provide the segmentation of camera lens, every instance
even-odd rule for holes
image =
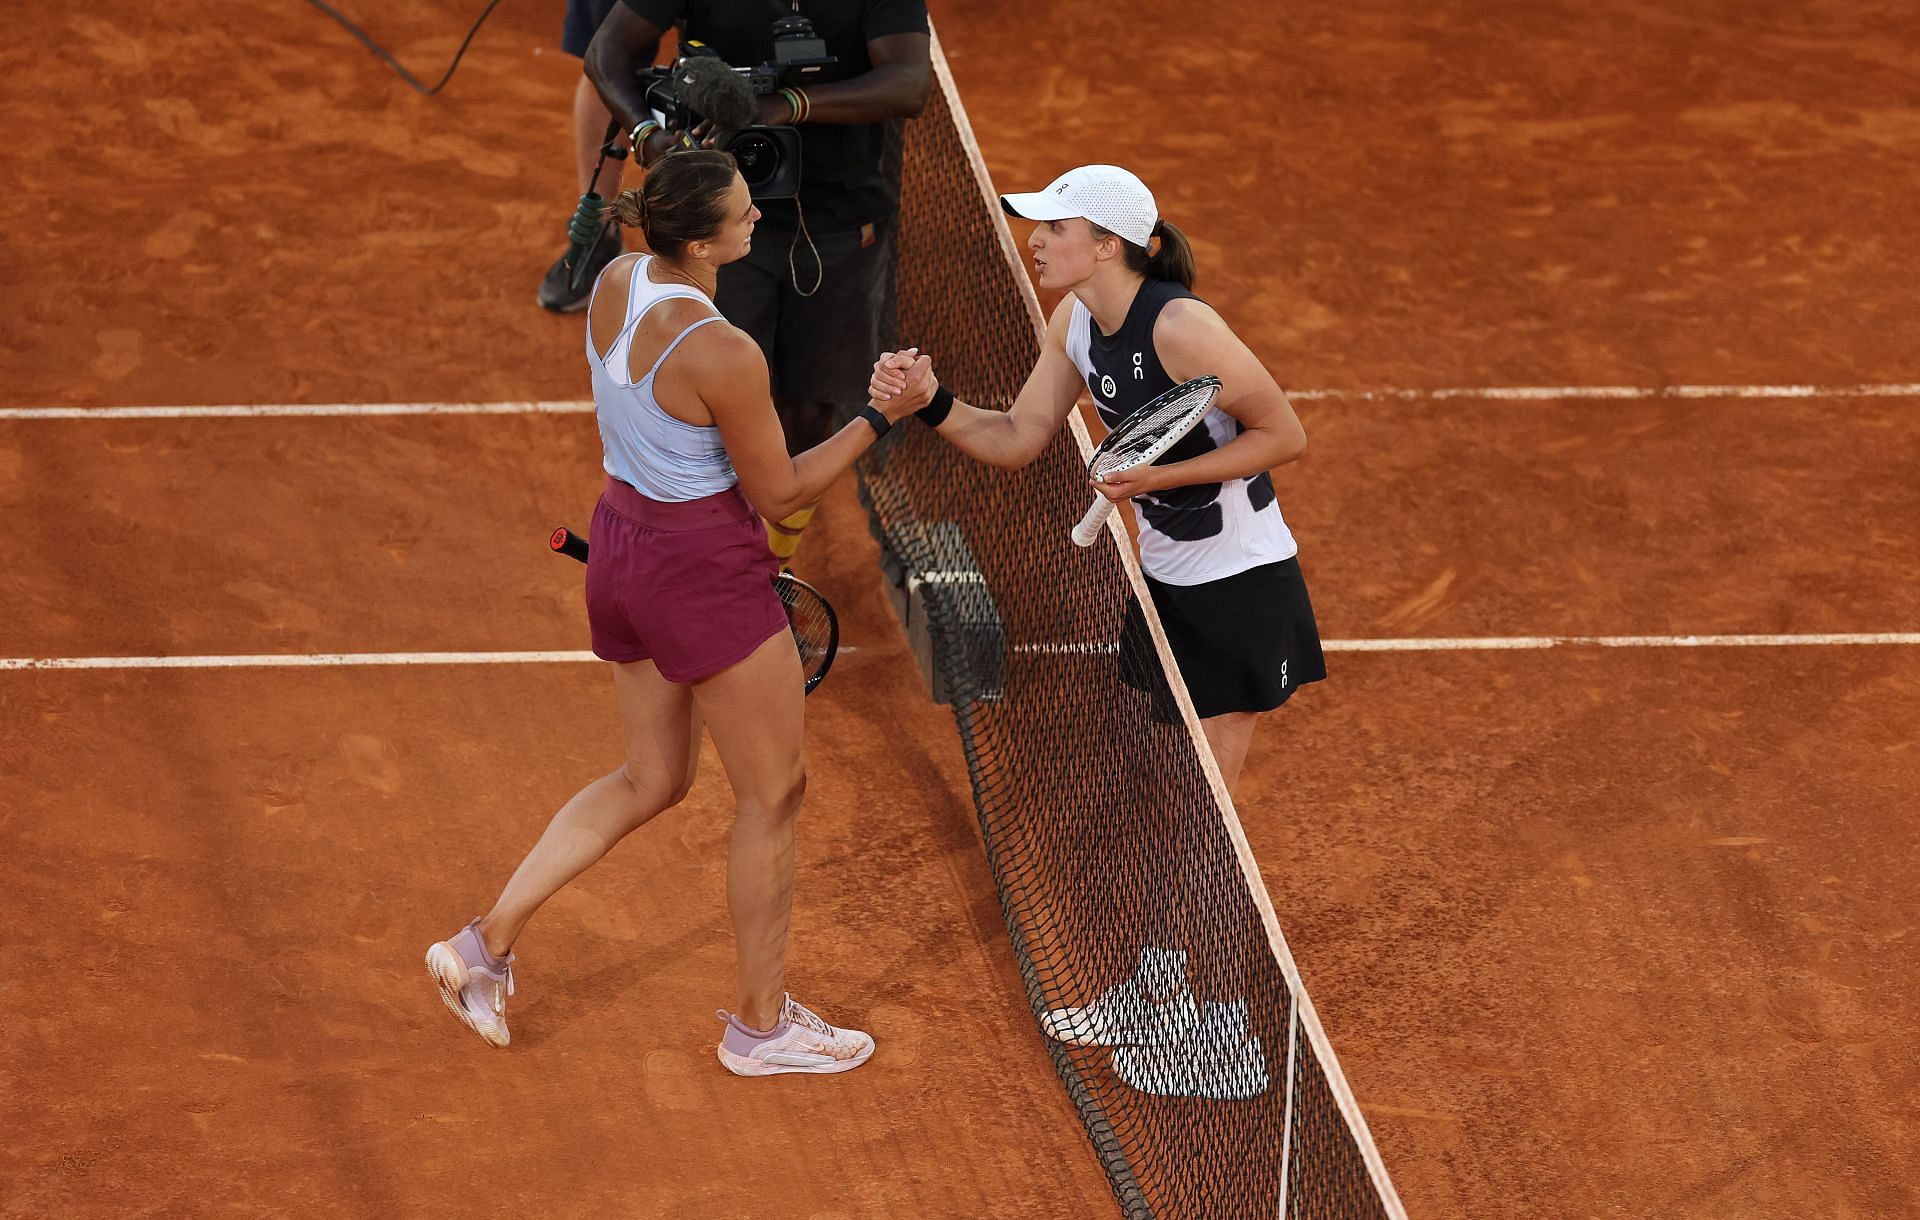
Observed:
[[[751,192],[768,184],[781,166],[780,148],[765,134],[749,131],[737,136],[727,147],[737,161],[741,175]]]

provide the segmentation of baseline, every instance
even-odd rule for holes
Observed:
[[[107,670],[348,667],[359,666],[432,666],[510,664],[563,664],[600,662],[600,658],[586,649],[543,651],[482,651],[88,657],[0,658],[0,671],[35,670]],[[1352,639],[1323,641],[1323,649],[1332,652],[1508,651],[1572,647],[1645,648],[1800,647],[1805,646],[1920,646],[1920,632],[1755,635],[1579,636]],[[1076,653],[1114,650],[1111,643],[1014,646],[1016,651]]]

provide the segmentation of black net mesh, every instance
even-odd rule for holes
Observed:
[[[1336,1102],[1327,1064],[1315,1053],[1187,723],[1159,678],[1160,655],[1130,599],[1127,572],[1113,543],[1074,547],[1068,533],[1089,503],[1084,454],[1064,431],[1027,470],[999,471],[963,457],[923,425],[898,426],[862,463],[862,489],[889,568],[913,592],[931,630],[936,667],[959,724],[985,845],[1020,969],[1043,1038],[1128,1217],[1399,1216],[1384,1175],[1369,1175],[1364,1130]],[[943,383],[969,404],[1008,407],[1038,356],[1038,319],[943,65],[933,100],[904,136],[896,341],[931,353]]]

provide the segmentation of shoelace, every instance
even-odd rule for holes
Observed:
[[[804,1026],[828,1038],[836,1037],[839,1032],[806,1007],[789,999],[785,1015],[787,1020]]]
[[[499,982],[495,982],[489,973],[479,970],[473,971],[492,985],[488,990],[488,1003],[496,1015],[504,1014],[504,999],[515,994],[515,988],[512,967],[512,960],[511,956],[505,965],[504,974],[504,988]]]

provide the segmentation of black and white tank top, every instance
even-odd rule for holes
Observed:
[[[1294,556],[1298,549],[1277,503],[1270,475],[1266,471],[1249,478],[1164,489],[1135,498],[1143,570],[1163,583],[1186,586],[1201,584]],[[1178,283],[1146,278],[1139,289],[1119,330],[1111,336],[1100,332],[1086,306],[1075,299],[1066,336],[1066,351],[1086,381],[1101,419],[1110,428],[1145,403],[1176,385],[1162,367],[1152,342],[1154,323],[1167,302],[1195,296]],[[1235,419],[1216,408],[1155,464],[1168,464],[1193,458],[1225,445],[1245,429]]]

